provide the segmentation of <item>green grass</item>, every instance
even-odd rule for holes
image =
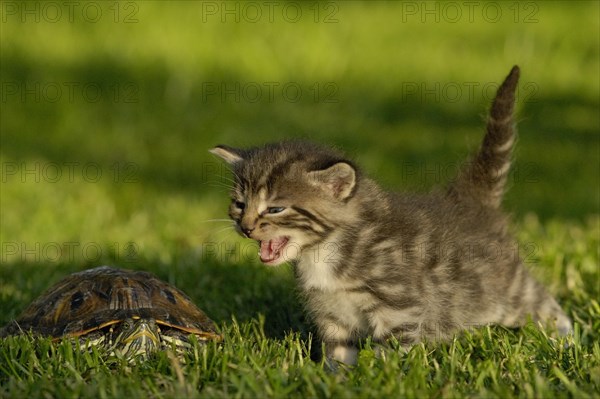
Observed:
[[[599,344],[600,308],[598,301],[598,245],[599,228],[597,217],[584,224],[551,221],[542,225],[537,218],[530,216],[521,225],[519,239],[522,244],[536,243],[534,249],[528,249],[526,259],[531,271],[550,286],[575,322],[575,333],[567,346],[532,325],[515,331],[499,327],[481,328],[462,335],[449,343],[416,345],[407,353],[390,349],[383,357],[376,357],[369,343],[365,342],[356,367],[330,372],[319,357],[320,344],[312,338],[312,327],[305,319],[295,296],[291,269],[285,267],[266,270],[255,262],[226,262],[189,251],[184,253],[173,250],[176,258],[166,263],[137,258],[135,267],[154,271],[182,289],[219,324],[225,338],[224,344],[196,345],[183,364],[163,353],[142,365],[130,365],[122,361],[108,361],[95,352],[87,353],[74,350],[68,342],[53,345],[46,340],[34,341],[27,337],[8,338],[0,343],[1,393],[8,397],[66,396],[105,397],[139,396],[174,397],[188,396],[225,397],[307,397],[356,397],[407,396],[456,397],[473,396],[496,397],[597,397],[600,387],[600,348]],[[4,266],[2,280],[3,315],[7,320],[48,285],[70,271],[71,265],[47,265],[28,262]],[[116,263],[109,257],[101,262]]]
[[[317,24],[310,3],[302,9],[306,17],[294,24],[278,16],[253,23],[202,15],[202,2],[182,2],[174,6],[161,2],[122,3],[116,21],[112,2],[100,3],[104,17],[93,23],[76,13],[73,24],[65,17],[56,22],[11,14],[6,7],[23,3],[3,2],[1,28],[1,80],[0,325],[12,319],[49,286],[74,271],[105,264],[151,271],[182,289],[219,324],[226,338],[223,345],[195,346],[183,365],[164,352],[142,365],[132,365],[73,350],[70,344],[16,337],[0,341],[0,397],[398,397],[600,397],[599,215],[599,8],[598,3],[522,2],[514,23],[515,3],[501,3],[503,17],[496,23],[486,22],[478,9],[470,23],[465,8],[458,23],[410,14],[400,3],[321,3]],[[303,137],[342,147],[386,187],[421,191],[450,178],[456,166],[482,139],[482,118],[490,101],[482,86],[500,82],[514,63],[523,69],[519,100],[519,140],[506,208],[514,214],[514,228],[528,267],[557,297],[577,326],[570,347],[531,326],[517,331],[492,326],[463,334],[450,343],[417,345],[407,353],[392,350],[377,358],[366,341],[356,367],[330,372],[319,359],[320,343],[313,339],[314,328],[303,313],[290,267],[266,268],[256,260],[257,246],[240,239],[218,219],[225,217],[227,170],[206,152],[214,144],[249,145],[291,137]],[[208,94],[207,88],[264,86],[268,82],[301,86],[303,97],[294,103],[277,89],[272,99],[265,93],[255,102],[241,91],[240,98]],[[93,102],[83,87],[99,90],[101,97]],[[334,10],[337,23],[323,23],[326,13]],[[122,23],[131,10],[138,22]],[[455,102],[450,96],[452,87],[462,90]],[[534,21],[525,22],[525,16],[534,11]],[[50,90],[62,87],[59,97]]]

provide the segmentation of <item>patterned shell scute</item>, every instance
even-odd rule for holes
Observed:
[[[55,337],[66,335],[76,335],[134,316],[154,318],[157,322],[192,333],[199,332],[215,332],[214,323],[182,291],[147,272],[118,269],[102,266],[68,276],[49,289],[31,304],[17,320],[8,325],[0,335],[6,335],[30,330],[35,333]]]

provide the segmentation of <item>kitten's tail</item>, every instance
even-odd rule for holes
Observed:
[[[490,111],[487,123],[487,131],[479,151],[471,161],[467,164],[449,190],[449,194],[463,198],[467,197],[491,208],[498,208],[501,202],[511,163],[511,155],[513,144],[515,140],[515,129],[513,117],[515,98],[515,92],[519,78],[520,70],[518,66],[514,66],[502,84],[498,89]]]

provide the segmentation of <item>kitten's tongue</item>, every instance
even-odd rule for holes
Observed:
[[[262,262],[264,263],[268,263],[278,259],[282,255],[281,251],[288,241],[288,238],[284,237],[278,237],[272,240],[264,241],[260,241],[260,250],[259,254]]]

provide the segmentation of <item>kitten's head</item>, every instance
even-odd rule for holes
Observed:
[[[356,168],[351,162],[344,159],[337,151],[304,142],[283,142],[250,149],[237,149],[226,146],[218,146],[209,151],[231,164],[235,184],[231,193],[232,201],[228,213],[235,222],[238,232],[259,242],[261,259],[265,264],[274,265],[297,259],[302,251],[325,241],[336,228],[353,218],[352,199],[357,189],[359,176]]]

